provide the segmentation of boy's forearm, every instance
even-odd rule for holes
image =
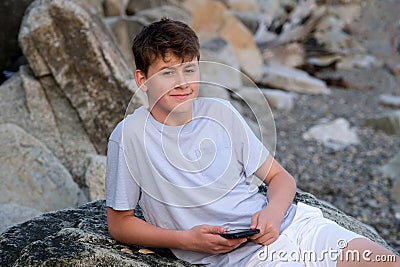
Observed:
[[[268,206],[276,211],[279,215],[283,217],[286,212],[288,208],[293,202],[296,190],[296,183],[293,177],[285,171],[276,174],[270,181],[268,185],[267,195],[268,201]]]
[[[186,246],[186,236],[185,231],[171,230],[157,227],[131,215],[132,216],[126,216],[119,218],[112,218],[108,217],[108,221],[109,231],[113,238],[120,242],[128,244],[132,244],[149,247],[171,248],[184,249]]]

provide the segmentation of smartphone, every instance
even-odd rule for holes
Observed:
[[[257,234],[261,231],[258,229],[253,229],[255,230],[247,229],[237,229],[233,230],[229,230],[222,234],[219,234],[223,237],[229,239],[234,239],[238,238],[249,237],[253,235]]]

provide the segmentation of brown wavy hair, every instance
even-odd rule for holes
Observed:
[[[181,58],[183,63],[186,60],[191,60],[196,57],[200,60],[199,43],[199,39],[193,30],[186,24],[182,22],[166,18],[162,18],[161,20],[153,23],[144,27],[138,35],[134,38],[132,47],[136,68],[142,71],[147,76],[149,67],[156,59],[161,58],[165,61],[166,53],[172,53],[179,58]]]

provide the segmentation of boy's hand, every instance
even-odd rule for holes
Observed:
[[[260,233],[253,236],[249,238],[256,243],[264,245],[268,245],[276,241],[279,236],[281,223],[282,218],[281,218],[274,212],[272,208],[268,206],[253,215],[250,228],[255,230],[256,228],[260,229]]]
[[[223,233],[227,230],[222,226],[200,225],[194,227],[186,232],[186,244],[185,249],[193,251],[205,253],[210,254],[218,254],[230,252],[236,248],[241,244],[247,241],[247,238],[231,239],[225,239],[219,235]]]

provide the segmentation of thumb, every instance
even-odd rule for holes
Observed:
[[[257,213],[253,215],[251,221],[250,229],[254,230],[255,229],[257,228],[259,216],[259,213]]]

